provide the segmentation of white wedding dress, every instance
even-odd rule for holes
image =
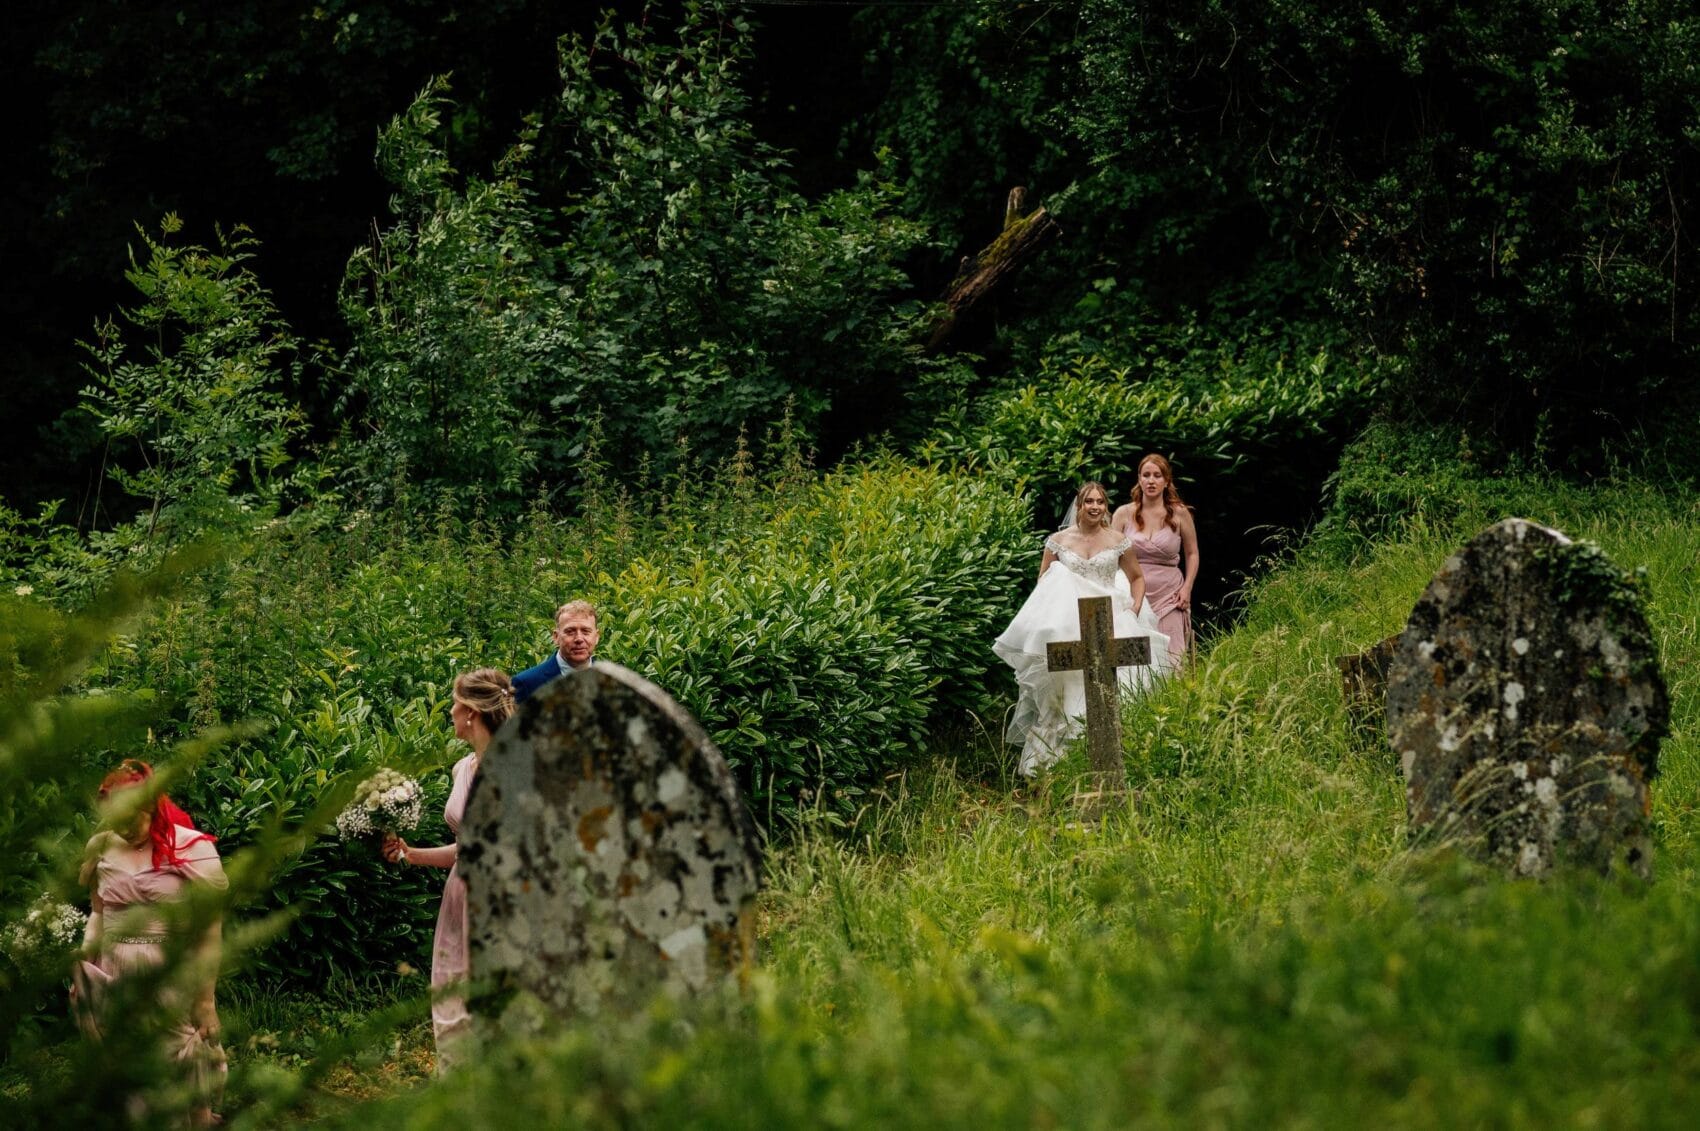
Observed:
[[[1088,558],[1062,547],[1054,535],[1045,544],[1056,557],[1012,621],[992,646],[995,653],[1014,669],[1019,689],[1016,707],[1004,739],[1022,747],[1019,771],[1029,777],[1060,759],[1070,741],[1081,732],[1086,707],[1083,672],[1050,672],[1047,667],[1047,643],[1080,640],[1078,598],[1110,596],[1116,637],[1149,636],[1154,667],[1121,667],[1116,673],[1123,692],[1147,689],[1169,666],[1168,642],[1148,601],[1134,610],[1128,578],[1119,568],[1119,558],[1131,545],[1129,538]]]

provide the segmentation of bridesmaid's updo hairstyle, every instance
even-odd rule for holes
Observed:
[[[200,840],[213,841],[214,836],[196,831],[192,818],[163,793],[159,793],[148,811],[152,819],[149,830],[152,864],[155,869],[182,865],[186,858],[180,853],[190,845]],[[97,792],[98,799],[104,803],[121,790],[146,783],[154,777],[154,770],[147,762],[128,757],[103,778]],[[185,836],[178,829],[189,830],[191,835]]]
[[[1102,483],[1095,481],[1085,481],[1077,491],[1072,508],[1075,516],[1075,524],[1079,525],[1081,521],[1083,504],[1086,497],[1089,493],[1095,490],[1102,494],[1105,500],[1106,504],[1104,517],[1100,525],[1106,527],[1110,524],[1110,517],[1108,503],[1110,495]]]
[[[509,676],[496,668],[480,668],[464,672],[456,678],[453,687],[453,696],[477,712],[485,727],[493,734],[515,710],[516,701]]]
[[[1165,485],[1162,495],[1165,514],[1165,524],[1171,529],[1180,530],[1174,518],[1176,510],[1187,506],[1179,495],[1174,483],[1174,477],[1171,466],[1165,457],[1152,452],[1143,457],[1136,466],[1136,480],[1131,493],[1134,506],[1134,519],[1138,530],[1144,531],[1143,498],[1137,475],[1148,464],[1154,464],[1164,477]]]

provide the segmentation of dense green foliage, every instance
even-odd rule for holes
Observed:
[[[785,51],[804,14],[759,12],[780,31],[751,30],[741,4],[622,5],[622,16],[556,15],[513,1],[465,17],[430,6],[351,0],[225,15],[125,13],[102,25],[83,4],[31,22],[37,77],[53,76],[42,140],[59,164],[19,191],[51,208],[57,228],[101,193],[117,195],[78,239],[138,220],[140,181],[111,184],[118,170],[155,173],[194,224],[211,218],[203,187],[185,189],[186,156],[226,152],[203,135],[262,105],[234,150],[289,185],[252,205],[292,292],[329,287],[328,257],[345,257],[364,219],[329,236],[298,186],[348,175],[349,149],[401,102],[456,55],[455,101],[437,83],[386,132],[379,168],[396,190],[391,218],[349,264],[338,329],[317,309],[304,338],[331,332],[337,365],[286,381],[345,483],[377,499],[403,479],[512,497],[573,485],[586,430],[598,414],[621,469],[725,447],[740,426],[773,420],[786,401],[829,456],[882,430],[916,440],[933,409],[976,387],[1019,387],[1045,364],[1085,356],[1119,371],[1190,331],[1194,348],[1240,358],[1272,350],[1294,366],[1325,342],[1336,359],[1397,375],[1381,391],[1401,415],[1459,426],[1484,442],[1583,472],[1628,442],[1664,475],[1695,476],[1684,438],[1700,404],[1692,378],[1696,306],[1682,270],[1696,198],[1694,14],[1671,0],[1518,2],[1479,12],[1422,3],[1393,15],[1326,4],[1033,6],[998,0],[870,12],[814,78]],[[984,354],[973,366],[916,356],[917,301],[937,296],[954,260],[994,235],[1005,189],[1021,182],[1062,221],[1064,237],[978,313],[960,345]],[[120,137],[168,138],[179,160],[154,170]],[[794,187],[774,132],[806,147],[807,190]],[[78,415],[57,433],[67,454],[99,435]],[[524,46],[508,75],[490,51],[503,37]],[[171,60],[140,99],[136,66]],[[798,129],[799,105],[817,104],[837,117]],[[559,74],[536,67],[560,31]]]
[[[1117,497],[1133,484],[1139,458],[1148,451],[1167,453],[1185,484],[1204,483],[1214,503],[1240,514],[1278,499],[1297,509],[1322,465],[1332,468],[1338,436],[1359,419],[1384,380],[1384,374],[1362,362],[1335,357],[1324,343],[1296,356],[1272,347],[1235,354],[1206,347],[1170,351],[1154,345],[1134,365],[1113,369],[1101,355],[1089,355],[1073,362],[1043,365],[1030,384],[981,399],[973,411],[941,426],[921,451],[939,458],[949,458],[1026,485],[1046,500],[1067,499],[1078,482],[1092,477],[1106,482]],[[1299,521],[1304,515],[1288,512],[1285,521]]]
[[[1403,413],[1448,422],[1560,462],[1592,462],[1627,436],[1660,441],[1687,431],[1696,408],[1693,357],[1700,307],[1682,269],[1698,204],[1700,79],[1689,62],[1700,26],[1690,5],[1657,0],[1498,4],[1488,9],[1420,3],[1392,12],[1329,4],[1125,4],[1115,0],[1048,8],[997,0],[879,18],[884,42],[892,45],[893,97],[877,115],[877,133],[913,171],[909,204],[938,225],[953,223],[951,187],[998,175],[1029,183],[1069,231],[1000,334],[1019,360],[1044,343],[1085,335],[1121,361],[1116,330],[1195,313],[1229,344],[1254,338],[1269,325],[1328,316],[1380,352],[1406,361],[1391,391]],[[951,99],[921,43],[948,44],[961,89],[996,84],[997,96]]]
[[[185,218],[191,242],[212,243],[215,226],[247,225],[270,250],[263,274],[289,324],[308,342],[341,335],[334,286],[342,265],[383,207],[384,186],[371,165],[374,132],[435,74],[454,72],[460,95],[451,128],[457,160],[488,161],[509,144],[517,121],[552,88],[557,34],[594,25],[598,8],[530,0],[492,0],[475,8],[417,0],[188,0],[171,6],[71,0],[15,10],[0,49],[0,86],[9,104],[30,108],[15,117],[9,140],[12,157],[0,232],[7,270],[0,274],[0,296],[9,315],[0,337],[0,366],[7,374],[11,410],[0,421],[0,477],[9,504],[32,509],[43,500],[84,496],[99,464],[101,437],[73,409],[84,382],[72,344],[121,296],[126,245],[138,223],[151,230],[169,212]],[[297,390],[319,437],[327,434],[327,400],[309,385]]]
[[[351,1123],[617,1125],[1662,1124],[1693,1105],[1700,782],[1697,725],[1696,300],[1685,269],[1700,173],[1699,19],[1675,0],[1587,0],[1374,10],[1328,3],[969,3],[880,9],[856,20],[865,110],[813,125],[806,186],[767,132],[788,111],[741,3],[706,1],[569,24],[517,0],[465,14],[428,3],[329,2],[209,16],[67,9],[37,63],[90,84],[49,106],[59,192],[124,163],[116,137],[180,137],[198,76],[218,79],[218,109],[272,107],[240,148],[298,186],[334,174],[337,153],[376,126],[389,219],[338,231],[335,340],[295,328],[245,226],[211,240],[145,215],[125,278],[133,294],[86,344],[84,406],[60,434],[104,450],[79,516],[0,508],[0,929],[43,890],[69,896],[92,780],[121,755],[154,757],[233,864],[232,1115],[260,1126],[313,1114]],[[602,652],[671,690],[720,744],[772,848],[752,992],[515,1043],[442,1084],[349,1109],[319,1093],[334,1065],[381,1092],[424,1069],[418,1000],[441,876],[382,866],[371,846],[319,835],[355,783],[381,765],[422,779],[433,843],[455,749],[443,713],[455,672],[540,659],[553,607],[576,596],[603,608]],[[1395,631],[1435,567],[1465,536],[1510,512],[1558,525],[1642,574],[1614,595],[1647,604],[1674,705],[1653,801],[1660,861],[1651,884],[1574,874],[1514,885],[1434,851],[1407,852],[1398,768],[1347,723],[1332,658]],[[1199,515],[1207,607],[1273,530],[1321,524],[1243,585],[1239,623],[1219,624],[1197,666],[1124,709],[1131,805],[1090,827],[1071,808],[1077,763],[1010,796],[997,720],[1009,690],[987,647],[1030,583],[1035,537],[1085,476],[1124,492],[1143,451],[1169,454]],[[54,965],[0,959],[0,1123],[122,1119],[125,1092],[161,1073],[148,1047],[97,1050],[68,1039]],[[959,324],[951,357],[919,348],[952,261],[990,240],[1015,182],[1058,217],[1063,236]],[[560,32],[557,73],[515,103],[471,44],[450,86],[444,43],[525,26],[530,55]],[[393,92],[362,118],[271,94],[288,73]],[[169,70],[133,104],[105,84],[141,64]],[[280,229],[266,246],[322,266]]]
[[[1530,480],[1461,476],[1452,520],[1409,516],[1372,545],[1318,541],[1258,586],[1241,626],[1217,641],[1196,671],[1124,711],[1129,769],[1140,792],[1127,813],[1088,829],[1075,823],[1066,771],[1050,787],[1013,799],[944,770],[914,774],[861,816],[848,839],[814,827],[776,856],[766,897],[763,970],[748,998],[686,1007],[664,1002],[621,1025],[605,1021],[494,1055],[461,1077],[343,1117],[431,1126],[494,1126],[488,1095],[512,1096],[500,1115],[573,1126],[807,1124],[854,1126],[1385,1124],[1399,1126],[1609,1124],[1680,1126],[1693,1096],[1695,885],[1700,879],[1696,589],[1700,509],[1629,483],[1585,492]],[[1646,567],[1645,592],[1675,710],[1652,793],[1659,854],[1653,882],[1564,873],[1537,885],[1484,873],[1443,850],[1406,850],[1403,788],[1391,754],[1359,744],[1342,707],[1333,657],[1395,629],[1439,562],[1487,519],[1504,490],[1519,490],[1531,517],[1598,540],[1619,564]]]
[[[1619,1116],[1638,1125],[1669,1126],[1691,1098],[1685,1066],[1696,1021],[1690,962],[1700,830],[1695,560],[1700,560],[1700,514],[1692,500],[1625,483],[1585,490],[1478,469],[1364,442],[1337,482],[1394,484],[1424,474],[1444,509],[1379,511],[1375,527],[1332,527],[1254,588],[1243,623],[1216,641],[1194,670],[1123,710],[1128,767],[1139,794],[1127,813],[1083,829],[1073,813],[1071,767],[1015,798],[948,768],[908,764],[843,825],[824,807],[775,848],[761,907],[763,966],[749,997],[678,1005],[508,1048],[446,1082],[347,1108],[418,1073],[418,1028],[397,1052],[384,1040],[351,1064],[365,1085],[327,1072],[355,1049],[331,1038],[377,1003],[344,976],[336,995],[367,1004],[302,1011],[249,982],[231,993],[239,1065],[226,1113],[269,1123],[309,1112],[343,1122],[481,1126],[523,1117],[565,1125],[811,1123],[968,1126],[1020,1121],[1119,1126],[1132,1122],[1560,1122]],[[961,572],[950,600],[903,613],[910,628],[959,617],[905,646],[937,666],[981,646],[1001,611],[969,603],[983,566],[952,563],[957,529],[1005,521],[1019,568],[1021,508],[973,480],[890,465],[813,477],[781,459],[773,477],[667,482],[642,512],[613,494],[593,506],[594,526],[537,521],[500,545],[448,512],[423,534],[396,518],[363,518],[347,530],[273,525],[257,557],[199,570],[89,668],[88,683],[129,683],[140,671],[201,718],[282,698],[287,727],[208,756],[180,792],[216,822],[266,821],[318,790],[296,784],[382,760],[420,768],[444,762],[439,682],[472,657],[542,645],[540,626],[507,610],[537,583],[540,619],[568,577],[647,616],[610,615],[608,654],[640,665],[642,650],[718,664],[695,617],[805,668],[813,646],[778,598],[758,618],[799,641],[770,640],[736,603],[741,576],[758,596],[787,581],[760,561],[828,563],[845,602],[900,610],[916,577]],[[1403,791],[1390,754],[1360,744],[1341,705],[1333,657],[1394,630],[1440,560],[1508,501],[1637,567],[1672,694],[1672,728],[1652,790],[1659,857],[1652,883],[1562,874],[1538,885],[1505,881],[1438,852],[1405,849]],[[279,886],[299,899],[291,949],[326,952],[371,977],[408,949],[383,940],[395,921],[428,914],[431,894],[338,844],[297,859]],[[59,1102],[77,1045],[27,1042],[4,1086],[15,1103]],[[863,702],[824,672],[795,686],[828,713]],[[747,774],[751,747],[730,723],[749,697],[720,714],[721,737]],[[758,724],[770,741],[825,722],[776,711]],[[845,634],[879,630],[812,599],[811,612]],[[894,564],[856,547],[896,544],[932,566]],[[207,663],[219,623],[236,646]],[[859,734],[898,733],[865,716],[850,723]],[[989,756],[966,736],[957,752],[971,764]],[[290,662],[319,670],[288,690]],[[684,688],[691,671],[676,664],[663,681]],[[1014,573],[994,583],[1007,598],[1023,585]],[[11,601],[12,624],[41,605]],[[368,942],[355,958],[330,938]],[[40,644],[18,661],[42,671]]]
[[[739,83],[750,52],[748,24],[709,5],[691,4],[672,38],[646,26],[603,25],[592,37],[563,44],[560,103],[509,152],[492,178],[470,177],[460,186],[442,145],[440,88],[429,91],[384,132],[380,161],[396,186],[396,223],[351,262],[343,308],[357,337],[345,364],[344,401],[354,420],[344,464],[350,477],[381,486],[399,478],[520,498],[571,479],[593,425],[628,474],[642,458],[667,466],[686,452],[725,454],[745,427],[761,429],[786,414],[837,452],[913,386],[923,367],[911,326],[919,311],[900,297],[908,282],[895,262],[924,239],[923,228],[891,216],[892,190],[871,174],[851,188],[809,201],[787,185],[783,157],[754,136]]]
[[[269,524],[154,608],[97,658],[86,679],[90,689],[147,689],[159,705],[151,721],[160,738],[252,719],[261,732],[212,754],[179,791],[185,804],[233,847],[305,820],[335,785],[384,764],[398,765],[424,778],[432,817],[421,843],[446,838],[438,818],[452,761],[445,715],[449,683],[457,672],[489,663],[515,672],[547,654],[551,611],[570,596],[589,598],[604,611],[603,656],[634,668],[670,690],[701,722],[729,759],[753,813],[768,827],[804,804],[847,815],[869,788],[928,748],[931,733],[994,725],[1003,693],[988,649],[1029,570],[1026,504],[998,485],[886,461],[819,475],[779,448],[766,475],[738,460],[709,482],[676,475],[642,496],[592,495],[583,518],[561,521],[539,511],[513,531],[459,517],[451,499],[436,509],[407,500],[380,516],[359,512],[331,525],[315,510]],[[395,876],[366,845],[322,842],[280,865],[262,904],[296,914],[288,944],[262,953],[259,968],[300,982],[379,961],[422,961],[434,918],[437,881],[422,871]],[[12,575],[42,598],[52,595],[53,571]],[[135,753],[134,745],[114,742],[112,757]]]
[[[1640,421],[1690,379],[1698,305],[1681,280],[1682,233],[1695,213],[1700,141],[1692,126],[1700,107],[1700,81],[1689,61],[1700,34],[1700,20],[1686,3],[1573,0],[1563,3],[1508,3],[1481,12],[1441,3],[1407,5],[1395,14],[1325,5],[1088,6],[1082,55],[1085,86],[1078,130],[1099,157],[1144,165],[1161,153],[1178,189],[1220,200],[1247,198],[1270,217],[1271,236],[1338,257],[1340,314],[1358,319],[1391,348],[1412,349],[1427,379],[1411,400],[1427,399],[1439,379],[1481,425],[1503,424],[1520,437],[1568,443]],[[1219,130],[1176,130],[1177,119],[1208,108],[1222,114]]]

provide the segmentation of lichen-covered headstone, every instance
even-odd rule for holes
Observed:
[[[758,837],[724,760],[697,722],[662,690],[621,666],[601,662],[558,679],[524,702],[486,750],[461,826],[459,868],[468,888],[471,979],[491,990],[474,1007],[503,1028],[534,1027],[540,1019],[592,1016],[636,1005],[660,990],[693,994],[744,975],[754,957],[752,906],[761,875]]]
[[[1394,633],[1359,653],[1336,657],[1335,663],[1341,674],[1343,695],[1354,741],[1365,747],[1385,747],[1385,710],[1388,675],[1401,636]]]
[[[1508,519],[1489,528],[1447,559],[1413,609],[1390,669],[1387,697],[1388,734],[1405,772],[1410,833],[1416,843],[1454,842],[1470,847],[1519,875],[1540,875],[1560,861],[1607,869],[1616,859],[1645,875],[1651,867],[1647,781],[1656,770],[1658,744],[1668,727],[1668,700],[1651,634],[1629,577],[1596,548],[1524,519]]]

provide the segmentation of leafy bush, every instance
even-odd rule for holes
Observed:
[[[396,223],[351,256],[341,291],[341,308],[354,340],[340,367],[346,379],[338,406],[354,420],[344,471],[369,490],[387,490],[397,481],[450,486],[481,484],[512,495],[519,492],[536,466],[534,397],[529,395],[554,335],[555,292],[539,262],[546,253],[529,184],[529,137],[523,138],[489,178],[471,177],[460,187],[436,136],[441,131],[447,84],[438,79],[380,134],[378,164],[397,188],[390,204]]]
[[[924,454],[991,471],[1005,481],[1022,484],[1058,515],[1080,480],[1102,479],[1115,496],[1133,484],[1138,457],[1152,450],[1169,456],[1187,495],[1214,536],[1226,536],[1222,527],[1236,522],[1297,525],[1306,519],[1311,489],[1331,465],[1336,437],[1363,413],[1384,375],[1376,364],[1333,354],[1327,345],[1313,344],[1311,351],[1290,355],[1276,349],[1247,349],[1237,354],[1203,347],[1174,354],[1155,351],[1134,366],[1116,368],[1096,354],[1042,369],[1034,383],[989,398],[941,429],[922,450]]]
[[[635,480],[641,462],[696,464],[681,437],[699,452],[727,452],[745,425],[761,428],[791,413],[805,433],[836,452],[869,431],[893,424],[887,409],[930,367],[912,342],[919,306],[897,297],[908,283],[896,262],[924,239],[924,228],[892,215],[897,192],[878,174],[811,202],[788,185],[782,155],[756,139],[738,77],[750,58],[750,29],[726,4],[690,3],[670,38],[656,19],[620,28],[608,17],[594,36],[563,41],[560,103],[547,119],[531,122],[492,176],[456,179],[440,135],[445,86],[436,83],[384,132],[379,160],[396,186],[395,223],[352,259],[343,291],[344,312],[357,340],[342,365],[348,428],[340,466],[368,493],[387,491],[397,479],[441,487],[473,488],[510,503],[572,480],[597,430],[621,480]]]
[[[1594,0],[1502,3],[1487,12],[1422,1],[1392,12],[1323,4],[1131,5],[1099,0],[1052,34],[1069,36],[1078,54],[1076,95],[1064,123],[1100,165],[1149,178],[1130,202],[1138,210],[1169,203],[1183,232],[1235,211],[1242,240],[1335,268],[1328,285],[1340,316],[1415,362],[1398,391],[1411,415],[1493,429],[1513,445],[1591,460],[1640,426],[1657,429],[1673,396],[1693,406],[1693,351],[1700,306],[1681,279],[1680,233],[1694,225],[1700,150],[1692,125],[1700,111],[1700,77],[1690,65],[1700,26],[1692,5],[1666,0],[1626,6]],[[1024,6],[1000,0],[1001,16],[1026,22]]]
[[[96,341],[84,344],[93,360],[85,367],[94,382],[83,391],[84,406],[108,438],[113,458],[107,473],[147,508],[142,531],[150,538],[162,523],[178,542],[203,534],[233,496],[242,506],[273,501],[288,481],[283,471],[293,459],[288,445],[305,429],[301,413],[280,390],[294,372],[299,346],[280,319],[269,295],[248,266],[257,242],[239,229],[213,249],[170,242],[182,227],[176,216],[167,216],[158,239],[139,231],[147,258],[138,263],[133,251],[127,277],[141,295],[141,304],[122,313],[127,329],[110,318],[97,327]]]
[[[447,754],[446,691],[405,703],[374,719],[370,704],[351,692],[327,689],[326,697],[296,711],[290,691],[283,694],[283,712],[263,740],[241,744],[208,759],[182,796],[204,826],[218,830],[233,845],[273,840],[289,829],[310,823],[327,798],[388,765],[417,775],[423,788],[426,819],[408,838],[420,844],[439,844],[451,839],[441,816],[450,783],[443,770],[458,754]],[[280,859],[252,911],[286,915],[291,925],[279,944],[258,949],[246,967],[268,982],[318,983],[336,970],[391,971],[403,960],[418,961],[422,924],[434,923],[444,875],[432,869],[398,868],[381,860],[375,840],[340,841],[333,832]]]
[[[804,788],[820,787],[839,808],[922,746],[928,728],[994,709],[996,690],[990,644],[1006,620],[1031,562],[1024,559],[1026,507],[995,488],[894,463],[834,472],[786,507],[731,561],[700,560],[679,577],[639,562],[618,575],[608,600],[631,626],[620,631],[618,650],[692,708],[727,755],[754,803],[788,807]]]
[[[699,718],[733,766],[751,810],[766,823],[819,803],[837,814],[925,747],[930,732],[999,714],[1006,686],[988,646],[1013,610],[1034,562],[1025,502],[997,484],[886,459],[821,475],[805,471],[793,453],[757,476],[745,459],[706,482],[681,474],[636,497],[603,491],[579,519],[557,519],[539,510],[520,526],[503,529],[408,496],[382,516],[351,514],[331,522],[328,507],[263,527],[103,652],[86,677],[93,686],[149,688],[160,700],[159,734],[251,719],[263,729],[209,757],[183,791],[185,801],[231,846],[266,839],[320,805],[327,790],[380,764],[400,764],[431,789],[432,825],[420,840],[447,837],[436,821],[452,760],[444,704],[455,672],[488,663],[513,672],[548,653],[551,611],[568,597],[585,596],[603,609],[602,655],[655,679]],[[282,864],[261,908],[293,908],[298,920],[284,944],[259,953],[254,964],[267,976],[307,981],[354,962],[423,964],[441,876],[386,870],[369,846],[323,842]]]

